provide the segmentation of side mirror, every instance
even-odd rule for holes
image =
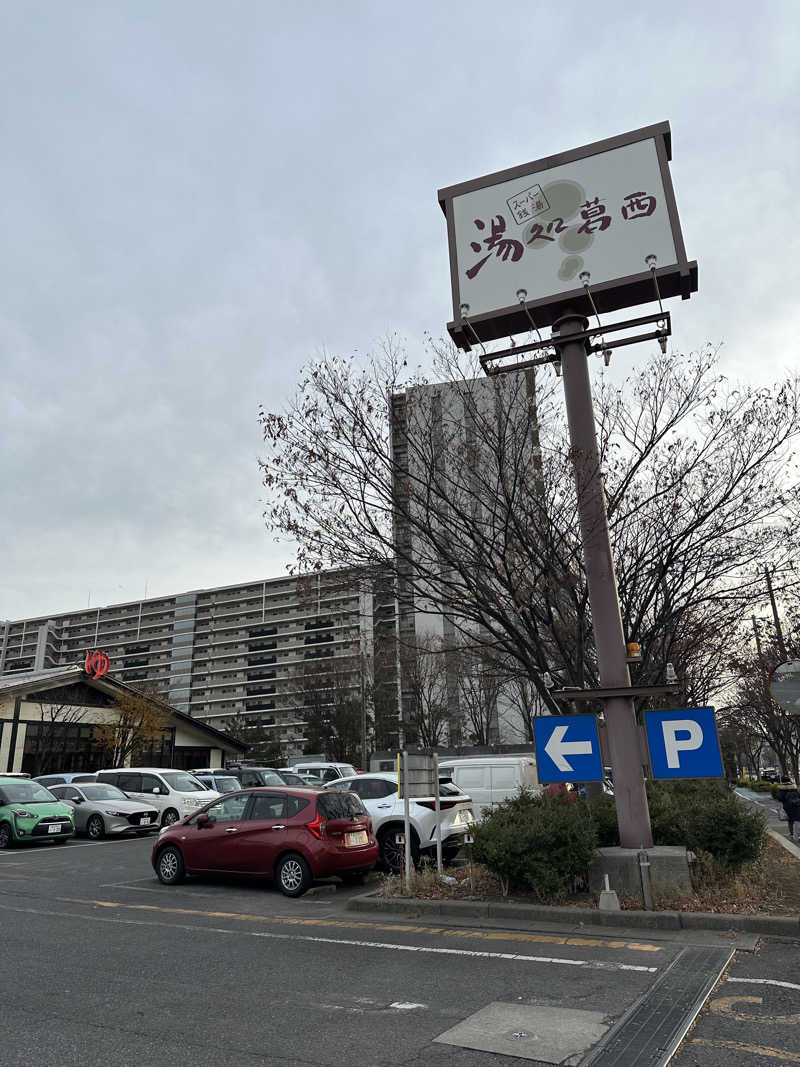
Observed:
[[[196,822],[198,829],[206,827],[212,824],[213,821],[210,816],[206,813],[201,813],[197,818]]]
[[[160,787],[156,786],[157,787],[154,787],[152,791],[153,795],[157,795],[162,793]]]
[[[84,798],[79,796],[74,798],[71,802],[75,804],[81,804],[84,802]]]

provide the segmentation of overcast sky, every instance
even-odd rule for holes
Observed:
[[[416,362],[426,330],[439,335],[451,314],[445,227],[436,189],[666,119],[673,128],[672,170],[688,256],[699,261],[700,289],[690,302],[671,301],[676,348],[721,342],[730,374],[762,383],[798,364],[800,260],[797,196],[800,5],[790,2],[608,3],[328,2],[105,0],[101,3],[0,0],[0,234],[0,337],[1,393],[0,619],[26,617],[206,587],[281,575],[291,552],[273,543],[263,524],[258,404],[274,411],[291,394],[304,361],[325,349],[342,354],[366,350],[390,331],[405,338]],[[615,358],[616,374],[647,353],[642,347]]]

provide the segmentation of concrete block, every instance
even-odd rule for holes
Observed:
[[[605,876],[608,876],[610,888],[621,894],[629,895],[643,900],[640,861],[640,850],[613,847],[599,849],[590,864],[590,889],[598,894],[605,886]],[[677,846],[656,846],[646,850],[649,867],[650,889],[654,898],[691,893],[690,854],[686,848]]]
[[[599,894],[598,909],[601,911],[621,911],[619,899],[616,892],[610,889],[603,889]]]

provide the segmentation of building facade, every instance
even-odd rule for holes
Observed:
[[[400,656],[404,721],[414,719],[415,687],[410,678],[419,674],[421,649],[439,645],[444,651],[447,723],[441,733],[442,743],[467,744],[477,722],[485,744],[514,743],[529,741],[525,715],[520,713],[515,684],[502,684],[496,671],[483,662],[479,651],[490,642],[479,626],[460,617],[458,601],[470,595],[470,578],[463,575],[474,564],[485,567],[490,553],[513,549],[513,528],[507,520],[507,485],[527,485],[525,493],[541,493],[541,462],[534,372],[529,370],[504,375],[415,386],[391,397],[391,449],[397,480],[394,534],[397,551]],[[451,557],[462,549],[460,573],[443,561],[436,551],[439,543],[446,543]],[[450,589],[452,600],[444,601],[442,591]],[[470,646],[475,655],[463,655]]]
[[[88,651],[100,648],[110,659],[109,675],[135,687],[148,687],[181,712],[222,730],[235,717],[268,730],[287,756],[302,753],[307,709],[314,704],[315,677],[336,673],[338,686],[349,688],[356,699],[363,697],[365,677],[371,677],[376,627],[393,627],[392,601],[376,603],[376,577],[328,571],[309,577],[287,577],[194,591],[50,616],[1,623],[0,676],[84,663]]]

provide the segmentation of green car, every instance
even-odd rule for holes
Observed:
[[[71,807],[58,800],[43,786],[34,780],[0,775],[0,849],[5,849],[16,843],[63,842],[73,836],[75,831]]]

